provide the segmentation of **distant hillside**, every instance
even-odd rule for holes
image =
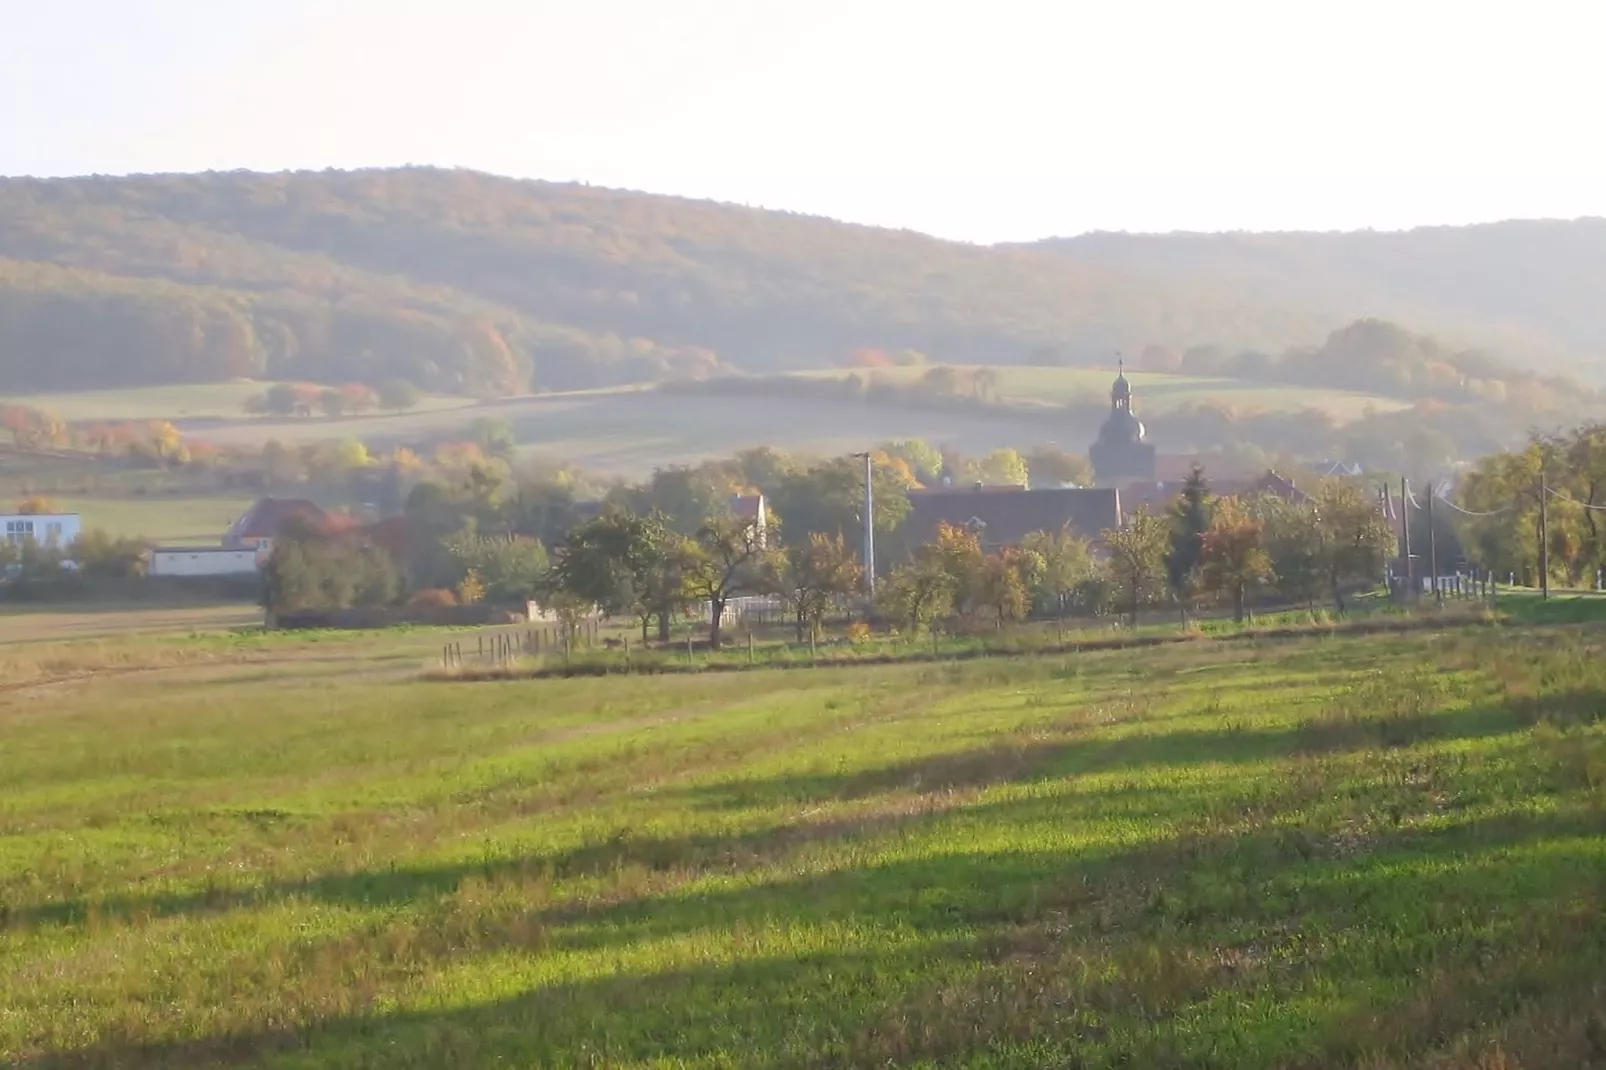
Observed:
[[[1559,372],[1585,372],[1598,379],[1606,349],[1606,218],[1586,218],[1570,221],[1515,221],[1464,227],[1430,227],[1401,232],[1172,234],[1154,235],[1106,233],[1051,239],[1020,248],[1051,252],[1085,270],[1137,275],[1183,291],[1204,279],[1279,307],[1295,307],[1331,318],[1375,317],[1400,321],[1469,344],[1494,345],[1515,356],[1538,357]]]
[[[1276,264],[1234,255],[1251,268],[1216,271],[1209,242],[1180,260],[1164,252],[1170,239],[1098,238],[1038,249],[976,247],[913,234],[713,203],[429,169],[261,175],[237,173],[58,180],[0,180],[0,393],[256,378],[368,381],[399,375],[431,391],[488,396],[706,375],[724,368],[756,373],[827,367],[858,348],[919,349],[939,361],[1016,364],[1029,357],[1071,363],[1107,363],[1112,350],[1201,344],[1276,352],[1381,310],[1390,294],[1444,292],[1440,302],[1395,296],[1453,345],[1501,343],[1526,362],[1577,371],[1606,332],[1598,301],[1603,228],[1560,224],[1551,241],[1522,245],[1519,277],[1504,304],[1481,296],[1506,284],[1462,264],[1462,247],[1447,239],[1387,270],[1350,256],[1348,269],[1279,280]],[[1478,281],[1457,304],[1461,276]]]

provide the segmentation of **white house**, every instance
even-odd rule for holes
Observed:
[[[40,546],[52,546],[63,550],[76,539],[81,531],[81,520],[79,514],[2,514],[0,518],[0,532],[7,542],[19,545],[31,539]]]
[[[152,549],[147,574],[153,577],[184,577],[253,575],[258,569],[258,552],[255,548],[236,549],[220,547],[161,547]]]

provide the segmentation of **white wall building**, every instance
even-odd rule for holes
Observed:
[[[53,546],[59,549],[66,549],[81,533],[81,521],[78,514],[2,514],[0,518],[0,536],[10,543],[19,545],[31,539],[40,546]]]
[[[258,553],[254,548],[234,549],[219,547],[169,547],[152,549],[147,575],[154,577],[242,576],[256,573],[258,569]]]

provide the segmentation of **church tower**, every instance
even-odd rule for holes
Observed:
[[[1101,484],[1154,481],[1156,472],[1155,447],[1146,440],[1146,429],[1133,411],[1133,390],[1124,375],[1124,361],[1118,365],[1118,375],[1111,389],[1111,410],[1089,452],[1096,479]]]

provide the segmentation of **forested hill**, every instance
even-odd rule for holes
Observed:
[[[1598,367],[1606,352],[1606,217],[1568,221],[1514,221],[1462,227],[1425,227],[1407,231],[1147,234],[1094,233],[1071,238],[1057,238],[1019,247],[1051,252],[1084,269],[1137,275],[1183,290],[1202,278],[1250,295],[1269,305],[1314,310],[1342,320],[1357,313],[1406,322],[1412,327],[1461,336],[1460,341],[1499,346],[1514,357],[1549,359],[1552,371],[1582,371],[1567,365],[1570,357]]]
[[[368,382],[399,376],[431,390],[497,395],[537,387],[564,389],[736,369],[758,372],[831,365],[858,348],[918,349],[938,360],[1017,364],[1034,352],[1072,361],[1106,362],[1113,348],[1215,346],[1276,352],[1379,310],[1388,285],[1274,286],[1213,270],[1204,256],[1191,271],[1147,257],[1055,255],[1040,249],[986,248],[777,212],[574,185],[511,180],[462,171],[403,169],[263,175],[247,173],[0,181],[0,393],[255,377]],[[1479,307],[1471,298],[1428,319],[1401,315],[1411,327],[1432,327],[1453,343],[1505,342],[1515,355],[1580,370],[1604,314],[1577,285],[1528,288],[1524,315]],[[1411,270],[1454,278],[1461,267],[1422,255]],[[1597,232],[1562,228],[1557,243],[1602,248]]]

